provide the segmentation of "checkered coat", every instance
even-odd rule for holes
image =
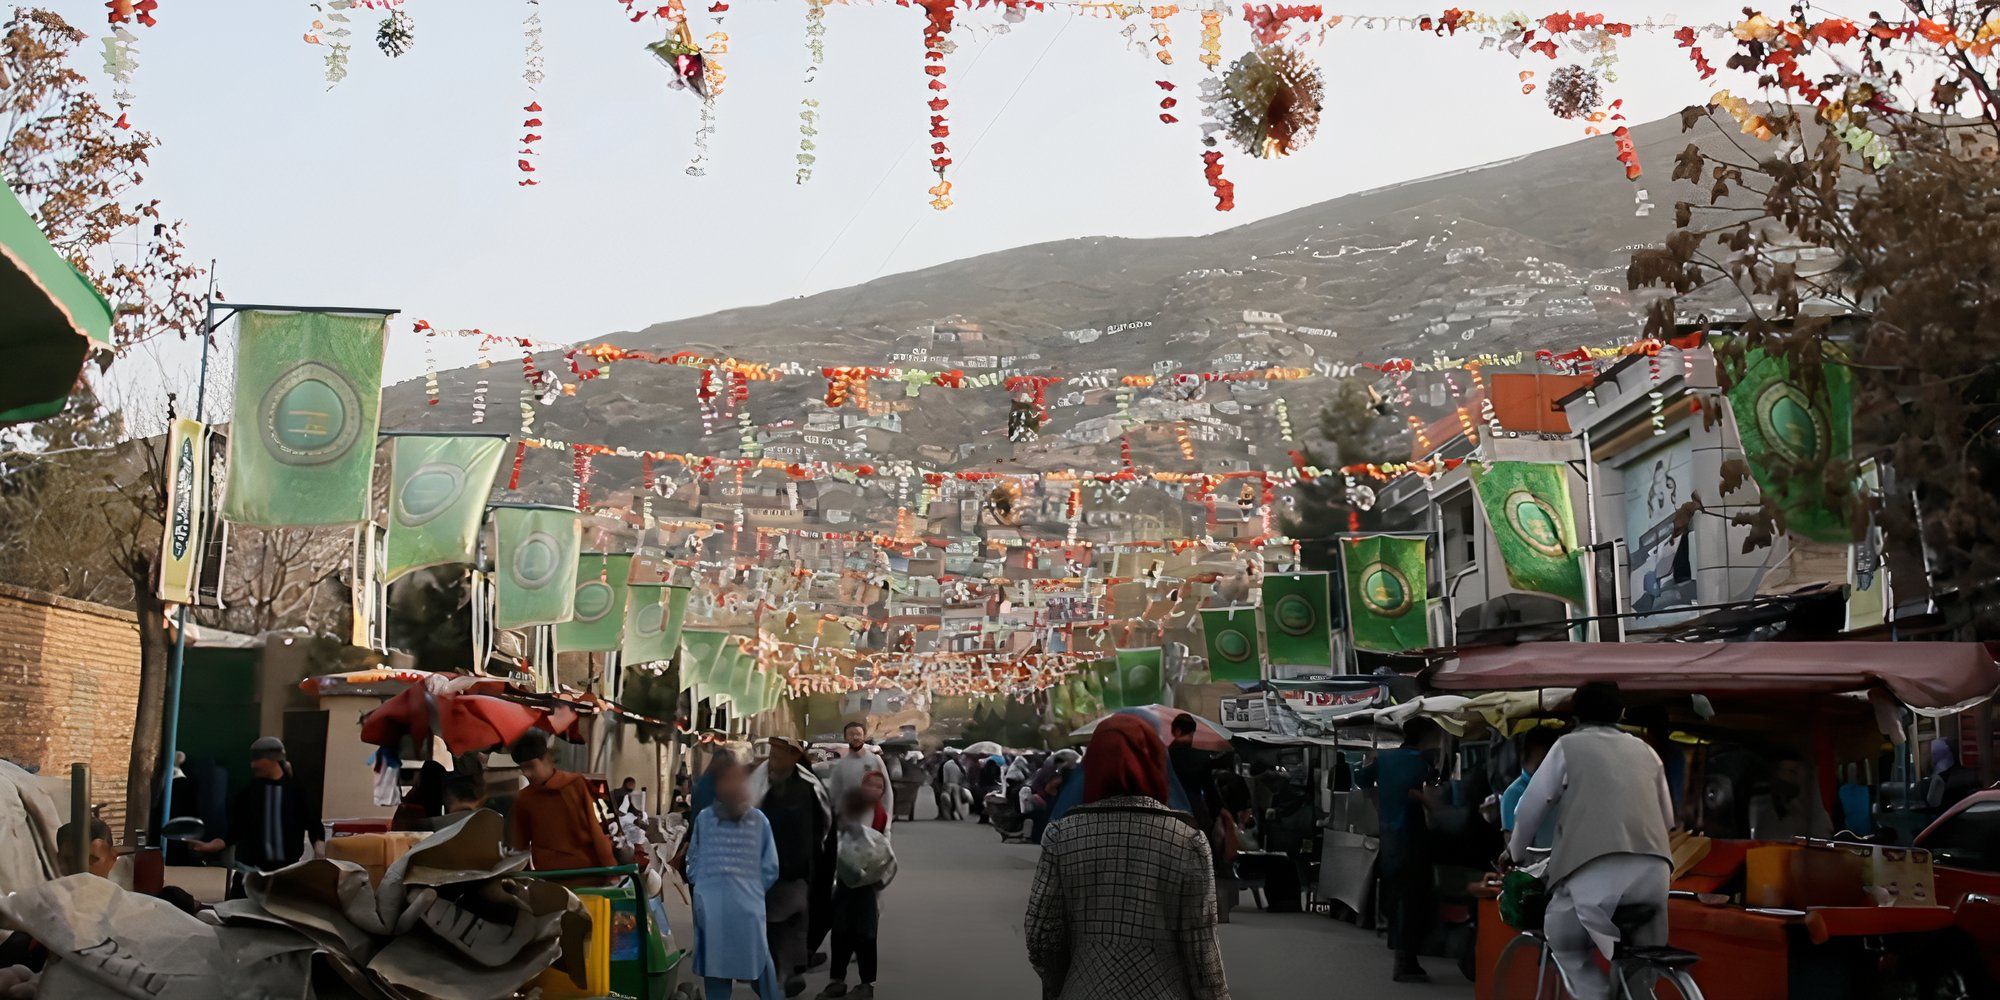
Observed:
[[[1228,1000],[1229,993],[1216,937],[1217,909],[1213,866],[1207,841],[1185,816],[1148,797],[1118,797],[1074,809],[1046,832],[1026,917],[1026,934],[1030,960],[1042,980],[1046,1000]]]

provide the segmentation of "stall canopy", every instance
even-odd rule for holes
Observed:
[[[61,411],[91,349],[111,346],[112,309],[96,288],[49,243],[35,221],[10,190],[0,184],[0,299],[7,307],[0,311],[0,370],[8,374],[0,383],[0,425],[49,417]]]
[[[1481,691],[1573,687],[1592,681],[1614,681],[1626,690],[1718,694],[1812,695],[1884,689],[1904,705],[1928,715],[1952,712],[1985,700],[2000,686],[2000,667],[1984,645],[1973,643],[1775,642],[1705,643],[1593,643],[1541,642],[1468,649],[1430,678],[1434,687],[1449,691]]]

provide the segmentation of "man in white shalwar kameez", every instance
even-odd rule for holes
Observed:
[[[1561,803],[1546,877],[1551,895],[1544,921],[1544,936],[1579,1000],[1597,1000],[1610,996],[1610,980],[1591,958],[1593,948],[1609,960],[1622,938],[1612,916],[1620,907],[1651,908],[1651,917],[1634,930],[1634,946],[1658,946],[1668,943],[1667,906],[1672,857],[1669,835],[1675,813],[1664,769],[1656,752],[1641,739],[1616,728],[1623,713],[1616,684],[1594,682],[1578,688],[1571,701],[1578,728],[1557,741],[1535,773],[1519,804],[1508,852],[1516,863],[1525,861],[1545,818]]]

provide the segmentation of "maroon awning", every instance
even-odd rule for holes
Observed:
[[[1771,642],[1689,643],[1602,643],[1534,642],[1469,649],[1430,676],[1431,685],[1446,691],[1485,691],[1577,686],[1590,681],[1614,681],[1627,690],[1684,693],[1802,695],[1865,691],[1880,685],[1902,703],[1919,710],[1942,711],[1963,708],[1991,696],[2000,685],[2000,666],[1986,647],[1979,643]]]

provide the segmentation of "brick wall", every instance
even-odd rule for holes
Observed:
[[[26,766],[38,766],[44,775],[66,779],[71,763],[86,762],[92,767],[92,801],[107,804],[101,814],[115,831],[122,829],[131,741],[138,695],[140,664],[138,629],[133,613],[0,584],[0,756]]]

